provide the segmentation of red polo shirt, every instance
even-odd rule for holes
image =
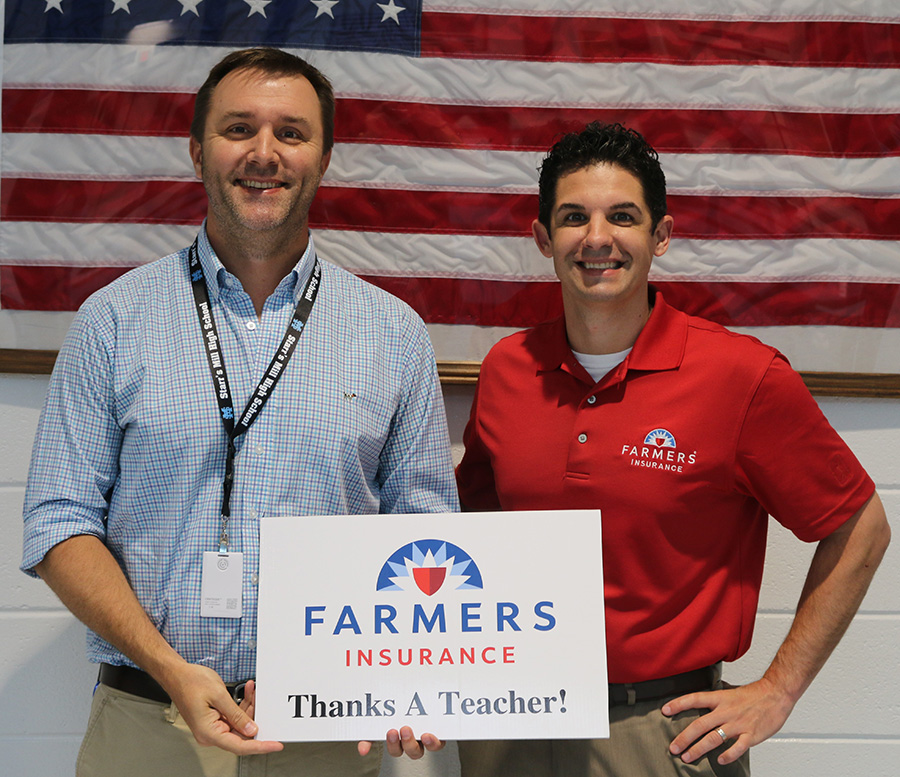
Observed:
[[[775,349],[669,307],[657,292],[653,312],[626,360],[595,385],[568,347],[563,319],[506,337],[485,357],[465,437],[466,451],[457,473],[461,501],[467,510],[601,509],[609,681],[636,683],[738,658],[750,645],[763,567],[768,513],[806,542],[822,539],[858,511],[874,491],[874,483],[821,413],[799,376]]]

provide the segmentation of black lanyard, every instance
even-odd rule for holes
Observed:
[[[234,478],[234,465],[236,453],[235,439],[249,429],[268,400],[294,352],[317,296],[321,278],[321,267],[315,254],[313,269],[277,351],[265,373],[236,423],[233,403],[218,332],[214,319],[196,240],[188,252],[189,271],[196,308],[204,341],[204,349],[213,381],[221,417],[227,436],[227,452],[221,512],[220,552],[227,552],[228,546],[227,524],[230,517],[230,504]]]

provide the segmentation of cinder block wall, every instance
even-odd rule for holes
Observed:
[[[822,400],[823,410],[873,475],[891,518],[896,538],[857,619],[832,659],[800,703],[782,733],[753,751],[754,772],[769,777],[843,777],[847,774],[893,777],[900,757],[900,613],[896,591],[900,590],[900,465],[893,444],[900,435],[900,403],[892,400]],[[0,530],[5,539],[0,546],[0,748],[4,773],[25,777],[60,777],[71,773],[86,720],[96,670],[84,659],[84,630],[40,581],[29,580],[18,571],[21,538],[21,507],[32,439],[47,386],[47,377],[0,375]],[[812,549],[774,525],[754,645],[747,657],[726,669],[726,679],[734,683],[746,682],[760,675],[787,629]],[[418,763],[384,762],[383,777],[455,777],[459,773],[451,747]],[[445,395],[455,456],[461,456],[461,438],[472,396],[472,387],[448,386]]]

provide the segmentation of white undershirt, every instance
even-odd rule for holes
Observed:
[[[599,382],[605,375],[621,363],[628,356],[632,348],[627,349],[616,353],[604,354],[585,354],[573,351],[573,353],[577,360],[585,369],[595,382]]]

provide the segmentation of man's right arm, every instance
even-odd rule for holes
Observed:
[[[76,316],[56,363],[32,451],[32,459],[26,491],[23,571],[38,574],[81,621],[156,679],[170,695],[200,744],[214,744],[236,752],[265,752],[280,748],[280,744],[246,741],[245,729],[255,732],[255,726],[236,705],[218,675],[206,667],[189,664],[166,642],[142,607],[121,566],[105,544],[109,504],[119,473],[123,436],[115,374],[118,314],[103,300],[88,302]]]
[[[76,617],[154,677],[169,695],[201,745],[213,745],[240,755],[274,752],[282,748],[282,743],[252,740],[257,730],[256,724],[234,701],[218,675],[210,668],[186,662],[164,639],[142,608],[119,565],[101,540],[91,535],[76,535],[54,546],[34,569]]]

